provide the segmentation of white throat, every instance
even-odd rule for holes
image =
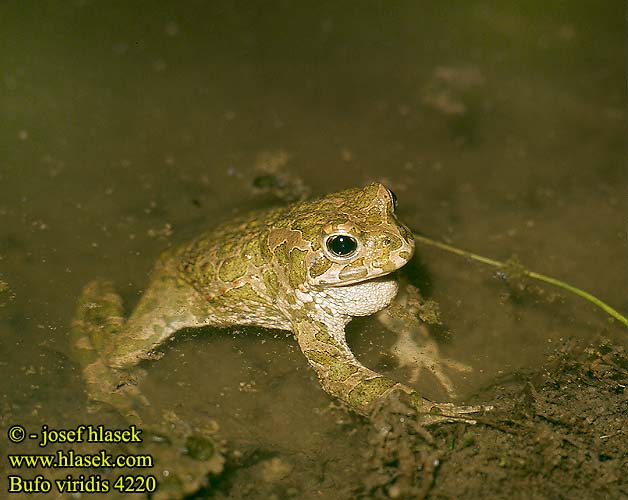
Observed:
[[[373,314],[388,306],[398,291],[398,284],[392,275],[387,275],[378,278],[344,286],[330,287],[319,289],[311,289],[309,292],[317,306],[324,308],[326,307],[332,310],[333,315],[352,316],[365,316]]]

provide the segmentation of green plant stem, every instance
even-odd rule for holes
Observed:
[[[415,240],[447,251],[480,262],[499,268],[509,270],[513,269],[518,273],[553,285],[571,292],[591,302],[602,309],[611,316],[628,327],[628,319],[606,303],[589,293],[564,282],[527,269],[519,264],[510,262],[502,262],[469,252],[425,237],[414,233]]]

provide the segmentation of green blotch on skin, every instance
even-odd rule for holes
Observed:
[[[324,343],[332,346],[338,349],[342,349],[338,343],[329,333],[327,325],[321,322],[315,322],[317,329],[315,334],[315,338],[320,341]]]
[[[250,284],[246,284],[238,288],[234,288],[225,293],[221,298],[224,298],[225,301],[230,302],[236,300],[243,301],[247,301],[261,303],[267,302],[261,297],[257,294]]]
[[[259,241],[259,245],[261,258],[264,263],[271,262],[273,256],[268,244],[268,236],[265,234],[260,236]]]
[[[330,367],[329,379],[333,381],[339,382],[343,382],[346,380],[357,371],[357,367],[345,362],[337,362]]]
[[[220,251],[223,255],[231,253],[236,247],[236,245],[240,242],[236,241],[225,241],[221,247]]]
[[[312,249],[316,250],[320,248],[321,244],[322,228],[326,225],[331,225],[346,222],[347,217],[338,214],[339,208],[337,204],[327,205],[329,204],[321,204],[320,199],[315,206],[310,206],[306,207],[303,213],[294,214],[296,222],[291,225],[292,229],[300,231],[303,239],[307,241],[312,245]]]
[[[348,396],[348,400],[351,405],[357,408],[365,407],[369,405],[383,394],[387,390],[396,384],[396,382],[386,377],[377,377],[372,379],[366,380],[358,384],[355,388],[351,390]]]
[[[296,288],[301,284],[305,282],[306,278],[305,257],[308,251],[304,251],[296,248],[290,252],[290,263],[289,280],[291,285]]]
[[[405,260],[409,260],[411,256],[410,252],[404,251],[403,251],[399,253],[399,255],[400,257]]]
[[[221,280],[227,283],[233,281],[238,278],[242,277],[246,272],[247,266],[247,262],[239,256],[226,259],[221,265],[219,271],[219,276]]]
[[[251,239],[243,245],[241,254],[243,259],[247,260],[253,264],[258,267],[264,263],[262,255],[259,241],[255,239]]]
[[[304,352],[307,359],[324,366],[328,368],[327,379],[334,382],[343,382],[358,370],[357,367],[343,360],[341,360],[323,351],[309,350]]]
[[[174,280],[175,286],[179,287],[177,288],[182,288],[188,285],[189,285],[189,278],[184,274],[178,274]],[[184,273],[186,272],[185,270]]]
[[[275,258],[278,263],[282,266],[287,266],[289,261],[289,257],[287,247],[287,243],[283,242],[275,248],[274,253]]]
[[[331,261],[325,258],[320,258],[313,264],[309,271],[310,277],[315,278],[321,275],[327,271],[332,265]]]
[[[377,207],[373,207],[368,211],[366,216],[365,221],[367,224],[375,226],[381,224],[383,217],[380,211]]]
[[[328,223],[328,219],[319,215],[307,217],[306,221],[301,221],[297,228],[301,231],[303,239],[311,243],[313,249],[317,249],[320,248],[320,239],[322,227]]]
[[[376,197],[378,196],[379,185],[374,183],[369,185],[362,189],[358,190],[355,196],[351,201],[351,205],[356,208],[364,210],[368,208]]]
[[[368,271],[364,265],[364,260],[365,259],[361,258],[347,265],[340,271],[339,276],[340,280],[349,279],[353,279],[366,277],[368,275]]]
[[[274,298],[278,296],[279,291],[279,287],[277,274],[273,271],[268,270],[263,272],[263,281],[270,296]]]
[[[388,235],[387,238],[388,238],[390,242],[389,247],[389,251],[393,251],[398,249],[402,247],[402,243],[401,239],[393,235]]]
[[[329,367],[333,362],[333,356],[323,351],[309,350],[303,352],[307,359],[315,362],[324,366]]]

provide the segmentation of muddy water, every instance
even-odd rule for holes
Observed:
[[[0,114],[0,381],[3,422],[60,423],[68,416],[85,422],[82,383],[74,365],[65,357],[68,327],[81,286],[97,275],[114,279],[130,308],[137,299],[159,252],[236,213],[282,202],[253,188],[253,179],[272,170],[305,187],[315,195],[380,179],[398,194],[401,218],[422,233],[498,259],[516,256],[532,269],[562,278],[603,298],[624,312],[628,310],[627,279],[624,34],[623,5],[614,1],[601,10],[594,2],[575,5],[542,2],[446,5],[439,2],[364,3],[341,7],[334,1],[294,7],[282,1],[263,7],[244,2],[135,3],[74,1],[41,3],[5,2],[0,8]],[[188,331],[164,349],[164,358],[146,366],[145,390],[154,403],[192,420],[215,420],[230,450],[255,450],[255,460],[278,456],[298,472],[292,487],[306,498],[349,498],[365,445],[363,425],[330,405],[292,339],[280,332],[251,329]],[[456,380],[462,400],[471,401],[479,390],[503,375],[543,365],[547,352],[562,338],[591,338],[600,332],[626,343],[625,331],[582,300],[544,288],[539,292],[513,292],[491,269],[421,246],[414,267],[424,293],[439,303],[444,326],[438,331],[442,352],[475,368]],[[347,335],[363,362],[403,377],[385,351],[393,339],[369,319],[353,322]],[[446,397],[436,381],[426,375],[416,386],[434,400]]]

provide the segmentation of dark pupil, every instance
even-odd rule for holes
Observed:
[[[327,240],[327,246],[330,252],[337,256],[346,256],[352,254],[356,250],[357,246],[357,241],[353,238],[349,236],[343,235],[338,235],[332,237]]]

